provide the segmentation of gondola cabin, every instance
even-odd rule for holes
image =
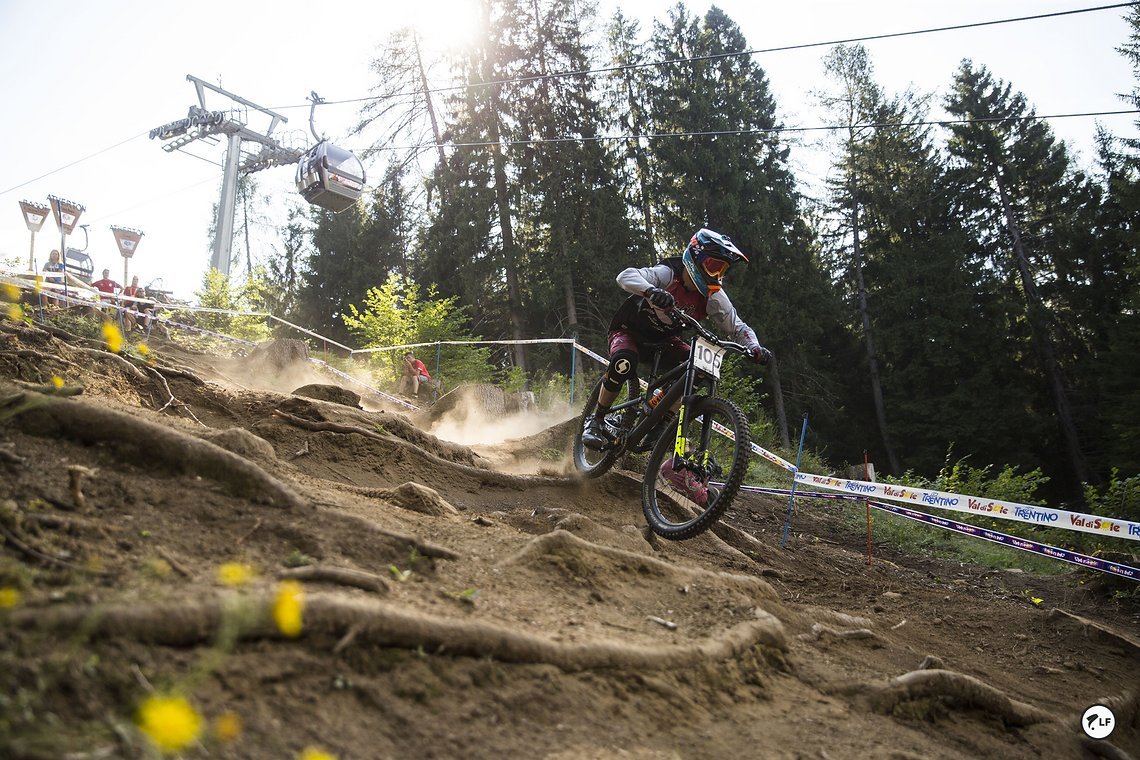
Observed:
[[[353,206],[362,194],[365,182],[365,173],[363,165],[355,155],[330,143],[326,140],[321,140],[302,157],[298,164],[296,179],[297,188],[306,201],[338,214]]]

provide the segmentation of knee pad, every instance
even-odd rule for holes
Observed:
[[[619,391],[628,379],[636,377],[636,372],[638,360],[637,352],[625,350],[619,350],[610,357],[610,365],[602,385],[609,391],[614,392]]]

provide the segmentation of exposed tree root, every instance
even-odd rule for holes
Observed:
[[[858,687],[853,691],[866,697],[874,710],[889,714],[899,705],[908,701],[932,698],[944,698],[957,701],[1003,719],[1010,725],[1024,726],[1057,720],[1055,716],[1032,705],[1013,699],[999,690],[971,676],[947,670],[937,669],[912,671],[893,679],[884,686]]]
[[[78,572],[83,572],[98,576],[108,576],[107,572],[85,568],[37,549],[19,537],[4,526],[0,524],[0,536],[5,544],[31,560],[48,565]]]
[[[739,624],[717,635],[687,644],[641,646],[613,640],[565,643],[491,623],[465,618],[447,618],[401,608],[373,600],[353,599],[321,594],[307,594],[303,613],[304,635],[327,634],[339,637],[357,629],[354,641],[475,657],[489,657],[507,662],[554,665],[567,671],[613,668],[645,671],[681,668],[735,658],[757,645],[784,650],[786,646],[780,621],[771,616]],[[97,637],[122,638],[163,645],[188,646],[213,640],[228,606],[221,598],[207,601],[147,605],[65,606],[15,610],[9,617],[11,626],[45,630],[68,636],[81,629]],[[241,639],[281,638],[269,618],[273,595],[247,598],[255,620],[241,630]]]
[[[695,577],[713,575],[720,579],[735,583],[751,594],[756,595],[768,601],[779,601],[778,595],[768,583],[752,576],[715,572],[699,568],[676,565],[638,553],[591,543],[565,530],[555,530],[533,539],[520,551],[504,560],[502,564],[506,565],[532,562],[534,558],[546,555],[557,555],[577,552],[595,554],[624,562],[636,567],[650,567],[664,574]]]
[[[843,640],[852,640],[873,638],[877,638],[877,634],[867,628],[853,629],[839,629],[819,623],[812,624],[810,633],[802,634],[799,638],[806,640],[818,641],[826,635]]]
[[[1132,755],[1124,751],[1107,741],[1094,739],[1083,734],[1079,736],[1080,745],[1092,755],[1110,760],[1134,760]]]
[[[112,353],[104,349],[79,346],[71,346],[72,350],[92,357],[101,362],[114,365],[139,383],[145,383],[147,379],[146,375],[136,366],[118,354]]]
[[[261,502],[283,507],[301,507],[305,502],[291,488],[268,474],[255,464],[214,444],[135,416],[93,404],[29,392],[27,401],[35,401],[35,407],[16,415],[12,422],[26,432],[37,435],[67,437],[87,443],[99,442],[144,449],[149,460],[175,470],[203,476],[225,485],[234,493]]]
[[[319,565],[312,565],[287,569],[278,572],[276,577],[306,581],[331,583],[358,588],[377,593],[385,593],[390,589],[384,579],[374,574],[354,569]]]
[[[443,458],[425,449],[408,442],[398,436],[382,434],[359,426],[330,422],[309,420],[275,408],[273,415],[300,428],[317,431],[334,432],[347,434],[356,433],[368,438],[401,447],[413,455],[423,457],[433,464],[448,467],[476,478],[483,484],[521,489],[542,485],[563,485],[573,481],[572,477],[558,477],[528,476],[506,474]]]
[[[1134,657],[1140,656],[1140,641],[1122,632],[1059,608],[1054,608],[1048,614],[1048,620],[1055,625],[1067,625],[1077,628],[1086,636],[1093,638],[1099,638],[1123,646]]]
[[[332,509],[333,513],[342,520],[353,523],[371,532],[406,544],[423,556],[437,559],[458,560],[460,555],[449,549],[415,537],[388,530],[374,522],[363,517],[342,511],[338,509]],[[335,508],[338,505],[321,502]]]

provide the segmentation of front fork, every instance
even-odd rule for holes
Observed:
[[[673,468],[687,468],[692,469],[702,476],[702,480],[709,476],[709,440],[711,433],[711,427],[708,420],[701,426],[700,445],[701,459],[697,463],[687,458],[688,440],[684,435],[686,412],[697,397],[693,394],[696,378],[695,360],[696,340],[690,345],[690,356],[685,377],[685,387],[681,405],[679,409],[672,463]],[[716,391],[716,378],[711,380],[710,396],[714,396]]]

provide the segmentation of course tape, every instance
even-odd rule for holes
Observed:
[[[1140,541],[1140,523],[1124,520],[1049,508],[933,490],[815,475],[808,473],[795,473],[796,482],[831,490],[846,492],[865,498],[877,498],[923,505],[951,511],[990,516],[995,518],[1137,541]]]
[[[1086,555],[1039,542],[1030,540],[921,512],[897,505],[868,500],[867,504],[876,509],[889,512],[911,520],[961,534],[1005,545],[1018,550],[1062,561],[1067,563],[1140,582],[1140,569],[1123,564]],[[816,492],[801,492],[796,495],[801,497],[865,501],[862,497],[851,494],[843,494]],[[789,495],[791,490],[783,489],[742,486],[741,491],[779,495]]]
[[[310,358],[311,361],[321,366],[327,371],[350,382],[365,388],[374,393],[388,400],[411,410],[419,411],[420,408],[395,396],[384,392],[359,380],[344,372],[329,365],[321,360]]]

